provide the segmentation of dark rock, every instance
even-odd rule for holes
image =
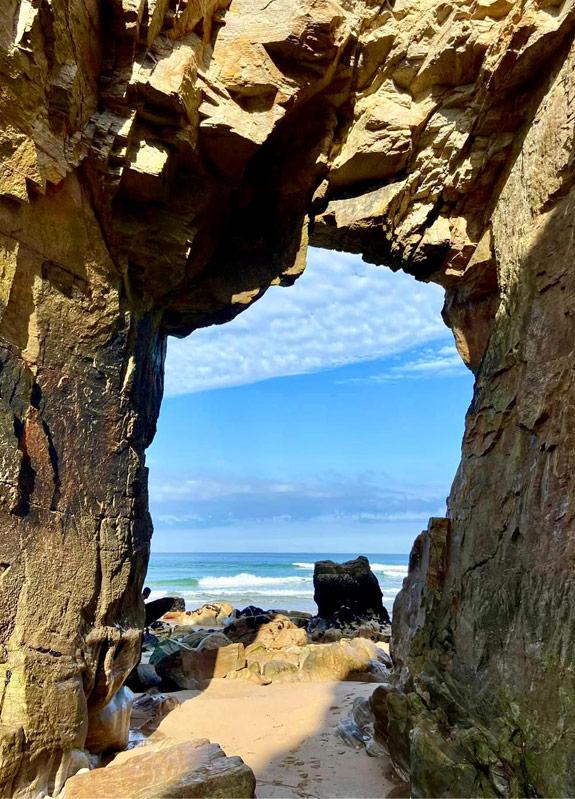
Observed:
[[[334,620],[341,624],[349,624],[355,621],[375,617],[386,623],[390,622],[389,615],[382,603],[382,594],[378,581],[370,567],[369,561],[364,555],[343,563],[328,561],[320,561],[315,564],[313,580],[314,586],[314,599],[318,607],[318,616],[324,619]]]
[[[136,693],[144,692],[150,688],[156,688],[160,686],[162,681],[160,676],[156,672],[155,667],[151,664],[140,663],[131,673],[126,683],[129,688]]]
[[[156,688],[152,688],[133,701],[130,723],[130,729],[139,731],[145,735],[148,735],[155,731],[164,717],[179,705],[179,700],[172,695],[161,693]]]
[[[155,635],[148,632],[144,632],[142,639],[142,644],[143,648],[152,648],[156,646],[159,642],[159,638]]]
[[[167,686],[174,687],[178,690],[193,690],[203,686],[213,678],[224,677],[229,673],[243,669],[246,664],[244,645],[240,643],[232,643],[215,649],[197,650],[181,649],[158,662],[156,666],[158,672]]]
[[[162,617],[166,613],[171,610],[174,601],[174,597],[165,597],[160,599],[154,600],[145,604],[145,626],[147,627]]]
[[[255,640],[259,629],[262,625],[270,623],[273,618],[269,615],[263,613],[258,615],[241,617],[224,627],[223,633],[232,641],[240,642],[247,646]]]
[[[239,617],[253,617],[260,616],[266,614],[266,611],[256,606],[250,605],[243,609],[239,611]]]

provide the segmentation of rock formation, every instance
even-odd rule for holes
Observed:
[[[164,738],[156,742],[119,754],[108,767],[75,775],[66,785],[61,799],[108,799],[112,797],[136,796],[140,799],[173,799],[177,797],[233,797],[239,799],[252,799],[255,789],[255,777],[250,768],[238,757],[226,757],[218,745],[205,740],[179,742],[169,738]]]
[[[382,602],[382,593],[377,579],[370,567],[369,561],[364,555],[357,558],[343,563],[328,561],[320,561],[315,563],[313,579],[314,589],[314,600],[318,607],[318,616],[327,620],[340,619],[347,622],[357,619],[368,620],[374,617],[389,624],[389,615]]]
[[[101,717],[137,661],[144,613],[141,592],[151,535],[144,451],[152,439],[161,396],[166,336],[229,320],[275,284],[290,285],[303,270],[307,243],[364,254],[365,258],[440,284],[446,288],[444,315],[462,356],[478,377],[467,421],[461,465],[450,496],[448,520],[436,520],[417,542],[408,583],[395,608],[397,682],[378,699],[377,727],[387,737],[398,767],[411,773],[413,795],[572,795],[575,790],[574,743],[573,436],[574,230],[575,0],[154,0],[6,0],[0,8],[0,498],[3,535],[0,544],[0,796],[55,792],[84,763],[89,720]]]

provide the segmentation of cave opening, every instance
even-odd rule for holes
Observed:
[[[155,528],[146,583],[155,598],[168,595],[184,597],[187,609],[216,601],[314,612],[312,576],[314,559],[370,556],[389,611],[404,578],[412,542],[432,516],[445,516],[445,503],[459,460],[465,413],[471,396],[473,377],[455,350],[452,333],[442,322],[443,288],[364,263],[359,256],[310,247],[306,271],[288,291],[273,285],[261,299],[227,324],[200,329],[184,340],[170,339],[166,367],[166,390],[156,436],[148,454],[151,510]]]
[[[204,328],[167,345],[166,388],[156,436],[149,451],[150,507],[155,527],[146,581],[153,599],[179,597],[177,609],[144,638],[144,652],[161,680],[160,690],[174,690],[182,705],[160,723],[160,732],[179,741],[193,735],[220,742],[227,754],[239,755],[254,772],[260,797],[331,796],[334,782],[345,796],[408,796],[408,787],[390,768],[374,736],[376,684],[390,677],[390,630],[387,615],[348,619],[336,587],[338,614],[325,624],[314,594],[314,566],[319,560],[347,561],[367,554],[389,614],[405,577],[412,543],[431,517],[446,516],[446,498],[459,461],[464,419],[474,379],[455,349],[452,334],[442,321],[443,288],[364,263],[359,256],[310,248],[306,270],[289,290],[273,285],[263,297],[226,324]],[[358,734],[367,753],[357,751]],[[181,643],[193,651],[178,654]]]

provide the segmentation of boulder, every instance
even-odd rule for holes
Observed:
[[[238,611],[238,617],[242,618],[243,617],[253,617],[262,615],[266,613],[263,609],[253,605],[249,605],[243,609]]]
[[[218,648],[201,650],[195,649],[182,649],[164,658],[156,664],[156,668],[166,685],[173,685],[176,689],[187,690],[193,690],[202,687],[205,682],[213,678],[224,677],[229,673],[244,668],[246,664],[244,645],[240,643],[232,643]]]
[[[313,617],[311,613],[307,613],[302,611],[289,611],[286,615],[296,626],[307,629],[309,623]],[[277,615],[273,617],[277,619]]]
[[[117,756],[107,767],[79,773],[67,781],[60,799],[109,799],[113,797],[124,799],[185,799],[189,797],[233,797],[237,799],[249,799],[255,795],[255,777],[250,768],[238,757],[227,757],[218,745],[206,740],[179,742],[169,738],[142,746]]]
[[[130,716],[134,697],[132,691],[126,686],[122,686],[105,706],[94,712],[90,713],[88,732],[85,745],[90,752],[97,754],[112,751],[118,751],[125,748],[129,739]]]
[[[131,690],[137,692],[142,692],[153,687],[158,687],[161,683],[161,678],[157,673],[154,666],[148,663],[140,663],[131,673],[126,683]]]
[[[302,649],[302,654],[300,662],[300,675],[301,679],[312,681],[333,680],[355,680],[371,682],[382,682],[387,677],[387,671],[381,662],[380,651],[374,643],[365,639],[358,638],[353,640],[343,639],[333,644],[311,644]]]
[[[389,624],[389,616],[382,603],[382,593],[377,578],[371,570],[368,558],[360,555],[358,558],[342,563],[338,563],[329,560],[316,562],[313,575],[314,591],[314,599],[318,607],[318,615],[324,619],[337,619],[349,623],[356,619],[367,619],[375,617]]]
[[[222,632],[213,632],[201,639],[196,648],[200,651],[215,650],[227,646],[232,643],[228,637]]]
[[[240,617],[225,626],[223,632],[232,641],[242,643],[247,646],[255,641],[260,627],[272,621],[272,615],[262,613],[254,616],[250,616]]]
[[[130,723],[130,729],[139,731],[144,734],[148,735],[155,731],[164,717],[179,705],[178,699],[172,695],[161,693],[155,689],[151,689],[134,700],[132,708]]]
[[[164,614],[163,620],[179,625],[188,626],[223,626],[227,621],[234,609],[231,604],[224,602],[217,603],[207,603],[196,609],[187,611],[170,611]]]
[[[299,672],[297,664],[284,660],[276,659],[263,664],[262,676],[267,680],[274,682],[292,682],[298,679]]]
[[[254,643],[260,644],[266,648],[271,649],[283,649],[292,646],[305,646],[308,642],[308,637],[305,629],[300,628],[287,617],[282,617],[261,625],[257,631]]]
[[[262,665],[270,661],[280,659],[298,665],[300,661],[303,647],[298,646],[287,647],[281,650],[265,648],[260,642],[256,642],[245,648],[246,661],[248,665],[255,663]]]
[[[227,680],[237,680],[244,681],[264,686],[271,684],[272,680],[263,676],[260,672],[260,665],[255,662],[250,664],[246,668],[233,672],[229,673],[226,677]]]
[[[174,601],[174,597],[166,597],[154,600],[145,603],[145,627],[148,627],[159,619],[172,609]]]
[[[389,677],[389,655],[380,647],[384,646],[367,639],[357,638],[355,639],[344,639],[328,644],[309,644],[276,649],[266,648],[257,641],[246,648],[245,653],[247,668],[235,673],[235,678],[242,679],[245,672],[249,670],[254,673],[262,675],[266,680],[288,682],[301,680],[306,681],[356,680],[367,682],[382,682]]]

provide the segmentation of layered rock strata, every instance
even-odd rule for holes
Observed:
[[[91,719],[99,719],[138,660],[143,608],[140,596],[151,536],[144,451],[152,439],[160,401],[166,336],[229,320],[275,284],[289,285],[303,271],[307,243],[349,251],[446,287],[444,315],[464,359],[478,376],[466,425],[462,462],[451,493],[448,521],[436,522],[417,544],[408,585],[396,604],[398,683],[378,702],[380,730],[394,732],[392,748],[398,767],[410,772],[413,794],[572,795],[575,790],[573,763],[573,484],[572,383],[574,216],[574,0],[281,0],[7,0],[0,9],[0,509],[0,713],[1,796],[52,793],[84,763]]]
[[[240,799],[252,799],[255,791],[255,778],[253,772],[240,757],[227,757],[218,745],[205,740],[179,742],[173,739],[163,737],[157,741],[120,754],[105,768],[78,774],[68,781],[59,799],[108,799],[112,796],[124,797],[131,796],[140,799],[162,799],[212,797],[236,797]]]

